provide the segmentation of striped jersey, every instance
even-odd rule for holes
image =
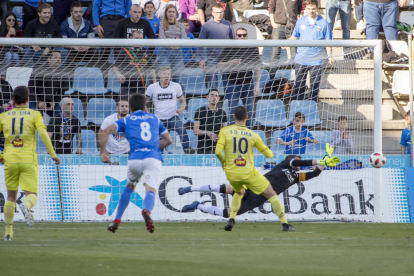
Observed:
[[[5,138],[4,155],[4,160],[8,163],[32,163],[37,164],[36,143],[36,130],[43,128],[46,129],[40,112],[24,107],[17,107],[1,114],[0,115],[0,133],[2,130]]]
[[[245,126],[235,124],[221,129],[216,149],[216,154],[224,149],[224,159],[220,160],[223,164],[226,175],[229,180],[243,180],[248,179],[252,176],[254,169],[254,161],[253,148],[255,147],[268,158],[273,157],[273,153],[263,142],[258,134],[249,129]]]

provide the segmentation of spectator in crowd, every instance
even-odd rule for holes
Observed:
[[[16,15],[12,11],[8,11],[2,19],[2,23],[0,26],[0,37],[11,38],[22,37],[22,32],[18,25]],[[15,67],[19,65],[21,59],[18,52],[19,48],[11,46],[0,46],[0,55],[2,60],[2,68],[0,71],[2,73],[4,73],[13,61]]]
[[[185,154],[195,154],[195,149],[190,148],[189,139],[183,123],[178,116],[178,115],[182,114],[186,106],[186,101],[180,84],[171,81],[171,69],[168,67],[161,66],[158,71],[159,82],[152,84],[147,88],[146,93],[148,100],[152,100],[154,107],[154,114],[161,120],[168,130],[177,132],[180,137],[182,146]],[[180,102],[180,109],[177,109],[177,98]]]
[[[5,18],[6,14],[10,9],[10,0],[0,0],[0,19],[2,20],[2,24],[4,22],[3,19]]]
[[[160,19],[154,16],[155,8],[154,3],[151,1],[149,1],[145,3],[144,7],[144,11],[146,15],[143,17],[142,18],[147,20],[150,24],[152,28],[155,35],[158,35],[159,31],[160,23]]]
[[[53,14],[54,15],[54,19],[60,26],[69,16],[73,16],[72,13],[72,6],[75,2],[76,3],[80,4],[80,0],[53,0],[53,7],[55,7]],[[83,13],[82,11],[81,15],[81,17]],[[82,8],[81,4],[80,7]]]
[[[178,0],[182,18],[183,20],[184,18],[189,20],[190,28],[189,28],[188,32],[192,33],[200,31],[201,27],[200,17],[197,12],[197,0]]]
[[[183,49],[182,47],[183,59],[184,65],[185,65],[191,61],[195,56],[197,49],[196,47],[190,48],[184,47]],[[191,28],[190,24],[190,20],[189,20],[186,18],[182,18],[180,21],[184,26],[186,32],[187,38],[188,39],[195,39],[194,36],[189,30]]]
[[[117,132],[109,135],[108,140],[106,146],[106,150],[111,154],[127,154],[130,150],[130,145],[123,132]],[[99,143],[101,144],[100,138],[103,131],[118,120],[129,116],[129,104],[127,99],[120,99],[117,104],[116,108],[117,112],[105,118],[100,128],[98,135]]]
[[[165,15],[162,20],[160,27],[159,39],[187,39],[186,31],[183,24],[177,21],[177,8],[173,5],[168,5],[165,9]],[[160,64],[164,66],[172,66],[173,73],[180,72],[184,67],[183,56],[181,48],[177,47],[162,47],[159,60]]]
[[[310,71],[311,87],[310,99],[318,103],[319,97],[319,89],[322,72],[321,66],[324,58],[323,47],[298,47],[295,59],[295,71],[296,77],[294,89],[294,96],[296,96],[298,100],[303,100],[305,95],[307,75]],[[292,35],[288,40],[293,40],[297,39],[302,40],[332,40],[333,36],[332,31],[328,22],[317,14],[318,8],[318,0],[305,0],[305,7],[307,15],[304,16],[299,19],[296,24]],[[326,47],[327,54],[329,60],[329,64],[333,64],[334,60],[332,57],[332,47]]]
[[[65,91],[70,89],[68,74],[58,69],[62,63],[61,54],[59,51],[53,50],[50,54],[46,65],[35,69],[31,76],[28,86],[30,93],[30,97],[29,108],[39,110],[43,116],[45,112],[50,117],[56,116],[61,110],[59,103]]]
[[[246,122],[246,127],[251,128],[253,123],[254,97],[258,95],[260,91],[261,62],[258,48],[225,48],[217,58],[218,61],[217,66],[222,73],[225,86],[225,99],[229,101],[230,114],[234,114],[234,110],[239,104],[240,99],[247,109],[248,113],[248,118]],[[248,34],[246,29],[241,27],[236,30],[236,40],[248,40]],[[230,124],[234,124],[235,120],[232,116],[230,119]]]
[[[293,126],[287,127],[283,132],[279,138],[277,139],[276,144],[285,145],[285,149],[284,154],[288,154],[303,155],[306,151],[306,147],[307,143],[319,144],[319,141],[313,137],[312,133],[305,128],[302,127],[305,122],[305,115],[300,112],[295,112],[293,120]]]
[[[270,19],[273,29],[271,35],[271,39],[279,40],[283,40],[288,38],[292,35],[295,24],[299,15],[301,14],[303,1],[301,0],[286,1],[282,0],[269,0],[269,7]],[[274,62],[278,62],[280,58],[280,47],[273,47],[271,61]],[[289,59],[295,59],[296,48],[294,47],[289,47],[290,55]]]
[[[38,14],[39,18],[34,19],[29,22],[23,32],[23,37],[40,38],[62,38],[61,30],[59,26],[51,17],[51,6],[48,4],[40,4],[38,7]],[[40,58],[48,56],[51,49],[48,47],[41,48],[39,45],[34,45],[25,49],[23,59],[25,64],[26,63],[33,59],[33,62],[37,62]],[[67,52],[62,50],[62,53],[66,58]]]
[[[71,154],[73,150],[72,149],[72,143],[74,135],[78,136],[77,137],[77,149],[76,154],[82,154],[82,145],[81,128],[79,119],[72,115],[74,108],[74,103],[72,99],[67,97],[62,99],[61,104],[62,113],[56,116],[51,118],[47,127],[47,131],[56,151],[56,154]]]
[[[342,39],[347,40],[345,39],[350,39],[350,26],[352,10],[351,9],[351,0],[327,0],[326,5],[325,11],[326,15],[326,19],[330,25],[331,30],[334,30],[335,18],[338,16],[341,23],[342,35]],[[349,52],[349,48],[344,48],[345,54]],[[345,55],[346,59],[349,55]]]
[[[156,38],[155,33],[154,35],[153,28],[147,20],[141,18],[142,14],[142,8],[137,4],[132,4],[129,11],[130,17],[128,18],[122,19],[118,22],[116,26],[113,34],[113,38],[130,38],[132,32],[138,30],[142,32],[144,36],[150,39]]]
[[[166,14],[167,5],[168,6],[170,6],[171,5],[175,7],[176,11],[176,19],[179,20],[181,19],[181,13],[179,4],[178,0],[152,0],[153,4],[154,2],[155,12],[155,17],[157,17],[161,22]]]
[[[354,5],[355,15],[355,16],[357,23],[357,30],[364,30],[366,27],[364,20],[363,11],[363,1],[361,0],[360,4],[358,5]]]
[[[232,23],[234,23],[234,18],[232,1],[228,0],[198,0],[197,3],[197,11],[201,25],[203,25],[207,22],[212,18],[214,17],[214,14],[213,7],[219,5],[221,6],[223,11],[222,16],[224,19]]]
[[[113,38],[113,33],[118,22],[126,17],[130,17],[127,14],[132,4],[130,0],[94,0],[93,3],[93,12],[92,10],[94,24],[96,27],[99,38]]]
[[[80,3],[74,2],[70,8],[70,15],[60,26],[63,39],[64,38],[95,38],[95,33],[91,23],[82,17],[82,7]],[[84,61],[86,56],[90,61],[93,57],[95,50],[90,47],[86,46],[71,46],[69,53],[69,60],[77,62]]]
[[[126,97],[135,93],[145,94],[145,74],[151,78],[154,84],[156,81],[155,71],[151,68],[155,61],[156,57],[153,53],[153,49],[144,47],[125,47],[119,51],[115,59],[115,63],[112,68],[113,71],[121,85],[121,89],[120,96]],[[130,37],[132,39],[144,39],[143,34],[140,30],[135,30]]]
[[[385,36],[387,40],[398,40],[398,34],[397,23],[399,12],[399,7],[403,7],[407,4],[407,0],[364,0],[363,3],[364,16],[366,21],[366,39],[378,39],[380,28],[382,26],[384,30]],[[355,5],[360,5],[360,0],[355,0]]]
[[[208,20],[202,27],[198,39],[235,39],[235,33],[232,24],[228,21],[222,18],[224,14],[224,9],[222,5],[217,2],[212,8],[212,13],[213,17]],[[222,48],[210,48],[205,52],[203,47],[198,48],[197,54],[200,59],[200,67],[204,72],[207,77],[208,81],[208,86],[212,88],[218,88],[218,82],[216,72],[217,56],[221,54]]]
[[[338,125],[338,130],[332,130],[331,134],[330,135],[330,145],[334,147],[334,154],[351,154],[353,151],[353,144],[352,137],[351,133],[347,130],[348,124],[348,118],[345,116],[339,116],[337,121]]]
[[[405,121],[407,125],[407,128],[406,128],[402,131],[400,143],[401,149],[401,154],[411,154],[411,141],[410,132],[411,134],[410,126],[411,128],[410,121],[410,111],[408,111],[405,115]]]
[[[218,135],[221,129],[227,126],[227,115],[225,111],[217,107],[217,103],[218,103],[220,99],[219,92],[216,88],[212,88],[206,97],[208,101],[208,105],[200,108],[195,113],[193,130],[198,139],[197,148],[197,154],[214,154],[217,141],[218,141]]]
[[[24,0],[23,7],[23,19],[22,30],[25,30],[26,26],[30,20],[36,19],[38,12],[38,8],[39,4],[43,3],[43,0]]]

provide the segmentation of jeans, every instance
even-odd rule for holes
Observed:
[[[359,6],[354,6],[355,11],[355,15],[357,22],[358,22],[364,19],[363,14],[363,1],[361,1]]]
[[[204,72],[207,82],[207,87],[208,89],[213,88],[218,88],[219,86],[218,77],[219,71],[216,66],[217,62],[217,60],[215,59],[207,59],[206,63],[206,67],[204,68]],[[209,53],[212,54],[214,53]]]
[[[189,139],[185,128],[183,123],[179,118],[178,116],[174,116],[166,120],[161,120],[165,126],[169,131],[176,131],[181,139],[181,143],[184,150],[185,149],[189,148]]]
[[[172,70],[173,75],[177,73],[182,72],[184,68],[184,64],[182,52],[181,48],[169,48],[165,47],[160,49],[161,55],[160,53],[159,61],[161,66],[169,66]]]
[[[276,40],[285,40],[291,36],[292,34],[292,30],[286,28],[286,25],[281,25],[280,23],[278,28],[273,28],[273,30],[271,34],[271,39]],[[273,47],[272,49],[272,53],[271,60],[279,61],[280,57],[280,53],[281,53],[280,47]],[[296,47],[289,47],[290,55],[290,59],[294,60],[296,53]]]
[[[19,66],[21,59],[20,55],[16,52],[5,52],[3,55],[4,58],[2,62],[2,67],[1,71],[3,74],[3,70],[5,73],[7,69],[11,64],[13,62],[14,62],[14,66]]]
[[[306,89],[306,82],[308,71],[310,72],[311,88],[311,92],[310,99],[318,103],[318,98],[321,75],[322,75],[321,65],[312,66],[304,65],[299,64],[295,63],[295,71],[296,77],[294,91],[294,95],[297,97],[296,100],[304,100]]]
[[[399,8],[399,1],[395,0],[393,2],[387,3],[379,3],[367,1],[363,2],[364,15],[366,22],[366,39],[378,39],[380,27],[382,24],[385,34],[387,40],[398,40],[398,32],[396,23],[398,18]]]
[[[251,128],[253,124],[254,95],[254,86],[253,82],[241,85],[237,84],[233,84],[226,81],[225,90],[225,94],[224,98],[228,101],[230,111],[228,115],[230,120],[229,119],[230,124],[234,124],[235,120],[233,116],[235,108],[239,105],[239,100],[241,100],[243,105],[247,108],[248,118],[246,122],[246,127]],[[224,74],[223,77],[226,80],[228,80],[228,74]]]
[[[335,0],[327,0],[326,4],[326,8],[325,11],[327,15],[326,18],[330,26],[332,31],[335,23],[335,18],[338,11],[339,11],[339,16],[340,16],[343,33],[342,35],[343,39],[350,39],[350,32],[351,10],[351,4],[350,0],[341,1]]]

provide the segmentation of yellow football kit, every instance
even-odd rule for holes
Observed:
[[[36,147],[36,130],[37,130],[48,151],[52,158],[56,157],[54,150],[49,138],[40,112],[24,107],[17,107],[9,111],[0,114],[0,132],[3,131],[5,139],[4,156],[0,155],[4,159],[6,188],[11,191],[18,191],[19,184],[24,191],[37,193],[38,187],[38,173]]]
[[[245,126],[235,124],[224,128],[220,131],[215,153],[222,164],[228,180],[235,191],[240,192],[243,188],[244,185],[255,193],[260,194],[266,189],[269,184],[268,180],[255,169],[254,162],[253,148],[255,147],[264,155],[268,158],[273,157],[273,153],[263,142],[258,134],[249,129]],[[224,148],[224,158],[222,154]]]

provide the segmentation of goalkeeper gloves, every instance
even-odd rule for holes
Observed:
[[[319,161],[319,165],[324,166],[334,167],[335,166],[342,161],[337,157],[335,156],[331,157],[325,156],[325,158]]]
[[[333,146],[332,146],[328,143],[326,143],[326,152],[324,160],[325,159],[330,158],[334,150]]]

